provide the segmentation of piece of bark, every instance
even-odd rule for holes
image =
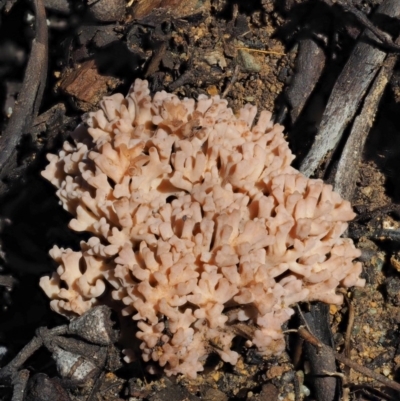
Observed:
[[[80,109],[85,112],[93,110],[97,104],[108,92],[116,87],[121,81],[115,77],[102,75],[98,71],[95,60],[88,60],[81,64],[71,71],[67,72],[66,76],[62,80],[60,84],[60,89],[70,96],[73,96],[76,106]]]
[[[199,2],[198,0],[188,0],[184,1],[180,0],[139,0],[134,2],[132,9],[132,15],[134,19],[140,20],[148,16],[152,12],[157,9],[164,8],[166,13],[170,13],[178,18],[182,18],[186,16],[191,15],[200,11],[201,12],[208,11],[210,7],[210,1],[206,0],[206,1]]]
[[[388,56],[385,62],[374,81],[372,86],[364,102],[360,115],[356,117],[348,139],[342,152],[341,157],[336,170],[334,181],[334,189],[345,199],[351,200],[352,199],[358,177],[359,164],[361,160],[364,147],[368,134],[373,124],[379,103],[387,84],[389,81],[398,58],[397,54],[393,54]],[[400,43],[399,39],[396,43]]]
[[[311,176],[320,165],[324,162],[329,162],[332,154],[339,142],[347,125],[354,116],[361,101],[367,90],[382,64],[386,56],[386,52],[378,48],[373,34],[368,31],[363,34],[359,40],[337,81],[334,87],[323,115],[319,130],[311,149],[301,164],[300,171],[307,176]],[[398,18],[400,15],[400,2],[397,0],[386,0],[377,9],[376,14],[383,15],[393,18]]]

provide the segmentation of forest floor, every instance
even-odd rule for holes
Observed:
[[[96,109],[100,98],[115,92],[126,93],[135,78],[147,79],[152,93],[165,89],[181,97],[197,98],[200,94],[224,96],[235,112],[248,102],[273,112],[274,118],[286,127],[285,133],[296,158],[294,165],[298,168],[310,148],[334,85],[365,27],[351,12],[328,1],[279,0],[245,1],[214,0],[162,1],[158,0],[81,2],[45,0],[48,34],[48,58],[44,92],[37,115],[31,110],[29,134],[20,137],[16,155],[17,174],[11,173],[6,163],[1,177],[0,242],[0,362],[5,365],[34,337],[38,328],[62,325],[67,321],[50,310],[48,300],[37,285],[40,277],[56,268],[47,254],[54,244],[74,249],[85,236],[72,233],[67,227],[70,216],[59,205],[52,186],[39,176],[46,163],[45,153],[57,152],[84,113]],[[204,372],[194,380],[181,377],[166,377],[161,371],[155,376],[146,373],[146,364],[140,360],[115,370],[104,368],[100,376],[81,384],[54,379],[58,375],[49,351],[40,348],[24,365],[31,375],[25,400],[65,399],[76,400],[133,400],[210,401],[241,400],[255,401],[296,400],[397,400],[400,392],[389,385],[399,379],[400,365],[400,161],[400,71],[396,63],[378,105],[357,171],[353,171],[355,186],[351,200],[357,214],[348,234],[363,251],[363,276],[367,281],[366,287],[348,290],[345,305],[321,308],[316,323],[327,328],[328,338],[320,339],[340,353],[347,346],[347,357],[368,371],[360,372],[339,362],[336,367],[338,376],[335,393],[328,394],[312,372],[312,363],[301,349],[296,333],[287,335],[287,350],[279,357],[266,359],[252,352],[243,352],[238,364],[232,367],[210,357]],[[4,133],[16,107],[16,100],[26,73],[32,41],[37,35],[34,2],[0,0],[0,130]],[[343,139],[334,153],[330,167],[316,171],[315,175],[332,182],[343,144]],[[383,0],[348,2],[369,19]],[[0,399],[17,400],[12,384],[6,381],[0,388]],[[286,328],[297,329],[302,313],[313,313],[311,305],[303,305]],[[318,70],[308,77],[300,64],[301,59]],[[387,378],[387,383],[376,381],[379,374]],[[35,387],[35,382],[44,384],[42,390]],[[293,85],[296,79],[307,87]]]

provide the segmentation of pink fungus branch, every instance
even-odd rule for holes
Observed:
[[[256,107],[247,104],[236,117],[225,101],[218,96],[210,98],[200,95],[197,101],[163,92],[150,96],[147,81],[137,80],[127,95],[115,94],[102,100],[98,111],[87,114],[72,135],[74,143],[66,142],[58,155],[48,155],[49,164],[42,175],[58,188],[57,194],[64,208],[75,217],[70,222],[70,229],[90,232],[93,236],[77,251],[55,247],[49,252],[59,266],[51,277],[42,277],[40,284],[51,300],[51,307],[59,313],[73,318],[100,303],[99,298],[107,288],[112,288],[111,297],[124,305],[123,314],[137,321],[143,359],[157,361],[168,375],[181,374],[193,377],[203,369],[203,363],[210,352],[218,352],[223,361],[235,364],[240,356],[230,348],[236,333],[228,327],[242,321],[255,326],[254,337],[246,344],[255,346],[264,356],[277,355],[285,349],[285,342],[281,327],[294,312],[291,306],[297,302],[318,300],[339,305],[343,297],[335,293],[338,287],[363,286],[365,281],[359,278],[362,264],[353,261],[361,254],[350,239],[340,237],[354,215],[351,205],[320,180],[308,179],[290,165],[294,157],[283,135],[283,127],[271,122],[271,113],[263,110],[255,123]],[[223,310],[230,307],[229,317]]]

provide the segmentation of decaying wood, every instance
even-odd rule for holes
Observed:
[[[36,36],[33,41],[29,59],[26,69],[24,79],[20,93],[12,115],[4,132],[0,138],[0,193],[4,191],[5,185],[3,181],[6,176],[12,180],[13,170],[16,166],[17,158],[17,146],[23,134],[29,132],[31,125],[38,113],[46,81],[48,64],[47,62],[48,52],[48,36],[45,11],[43,3],[43,0],[35,0],[34,5],[36,17]]]
[[[369,20],[365,14],[352,5],[346,1],[340,0],[336,0],[336,4],[339,4],[345,12],[351,13],[356,20],[362,25],[374,34],[384,46],[389,50],[395,52],[400,52],[400,46],[396,43],[394,43],[388,34],[380,29],[380,28],[376,26]]]
[[[386,56],[386,52],[378,48],[376,43],[368,43],[376,38],[372,33],[368,31],[361,36],[333,89],[324,113],[319,130],[311,149],[301,164],[300,169],[306,176],[311,176],[322,163],[329,161],[333,151],[338,144],[348,123],[352,120],[363,97],[382,64]],[[397,18],[400,16],[400,2],[397,0],[385,0],[378,8],[376,14]]]
[[[42,346],[44,341],[43,336],[37,335],[23,348],[11,362],[4,366],[0,370],[0,380],[6,380],[12,378],[29,357],[30,357]],[[68,332],[68,325],[62,325],[46,331],[47,335],[50,336],[62,335]]]
[[[336,372],[336,362],[332,350],[333,342],[329,324],[329,305],[318,303],[311,306],[311,311],[304,314],[304,318],[311,333],[314,338],[314,342],[302,336],[306,340],[304,346],[310,365],[316,399],[320,401],[334,401],[338,400],[340,389],[337,377],[331,376],[327,376],[324,372]]]
[[[100,74],[99,68],[94,59],[90,59],[76,66],[71,70],[66,73],[60,82],[60,90],[73,97],[76,106],[84,112],[92,111],[101,99],[108,93],[110,89],[115,89],[121,82],[120,80],[110,75]]]
[[[314,39],[310,38],[306,38],[299,41],[299,51],[297,56],[295,69],[296,73],[286,93],[287,100],[291,109],[290,114],[292,123],[294,123],[298,118],[315,86],[319,80],[325,65],[325,54],[323,49],[318,45]]]
[[[387,84],[389,81],[398,57],[395,53],[387,57],[384,64],[378,74],[364,102],[360,115],[356,117],[351,132],[343,150],[339,161],[334,180],[334,188],[343,198],[351,200],[356,186],[356,182],[358,178],[358,168],[361,161],[363,149],[369,132],[372,127],[381,97]]]
[[[13,391],[12,401],[23,401],[24,399],[26,386],[29,378],[29,372],[26,368],[17,373],[13,379],[14,390]]]

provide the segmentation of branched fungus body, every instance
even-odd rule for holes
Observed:
[[[290,166],[293,156],[283,135],[283,126],[272,124],[270,112],[263,111],[255,124],[256,107],[247,105],[235,116],[225,100],[215,97],[200,96],[197,101],[162,92],[150,97],[147,81],[137,80],[126,97],[118,94],[102,99],[99,110],[84,115],[84,123],[72,133],[73,143],[66,142],[59,155],[48,155],[49,164],[42,175],[58,188],[57,194],[64,208],[74,216],[70,223],[71,230],[91,232],[93,236],[76,251],[55,246],[49,254],[60,265],[52,277],[42,277],[40,285],[49,297],[53,310],[68,316],[79,315],[100,302],[97,298],[112,287],[112,297],[125,305],[123,312],[138,322],[143,359],[157,361],[169,375],[181,373],[194,378],[203,368],[203,363],[210,351],[217,352],[225,362],[236,364],[239,355],[230,348],[235,333],[231,326],[244,321],[254,326],[252,344],[264,355],[275,355],[283,351],[285,345],[281,327],[293,313],[292,305],[297,302],[318,300],[340,305],[343,296],[335,294],[337,287],[363,286],[364,280],[359,278],[361,264],[353,261],[361,254],[350,239],[340,237],[354,215],[351,205],[320,180],[309,179]]]

